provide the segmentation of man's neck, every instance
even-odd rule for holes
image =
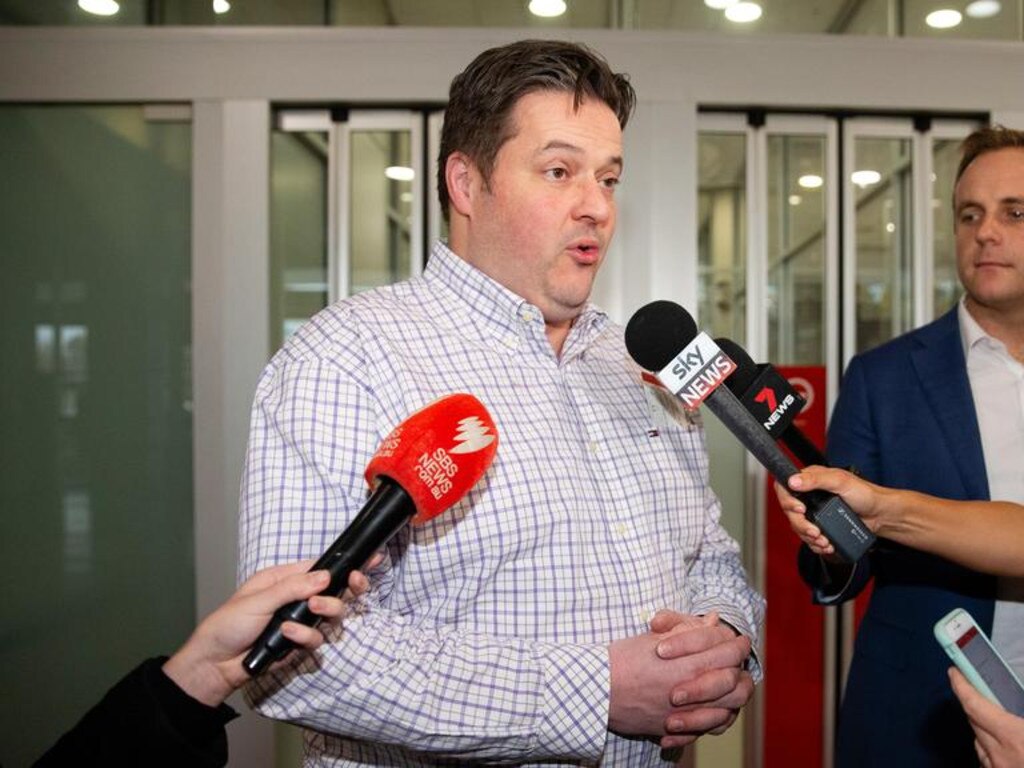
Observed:
[[[1024,362],[1024,306],[1016,307],[1009,311],[1003,309],[982,305],[967,295],[965,306],[970,315],[987,334],[997,339],[1003,343],[1012,357],[1019,361]]]

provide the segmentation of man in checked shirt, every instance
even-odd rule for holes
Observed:
[[[624,347],[622,330],[587,300],[616,225],[615,188],[623,171],[622,132],[636,100],[631,84],[589,48],[555,41],[526,41],[485,51],[452,83],[441,142],[439,180],[441,204],[450,222],[450,240],[435,245],[423,276],[336,302],[299,330],[269,364],[257,386],[241,502],[241,577],[277,562],[320,554],[367,499],[362,472],[383,436],[410,413],[442,395],[464,390],[484,401],[500,431],[500,449],[485,478],[461,503],[423,526],[408,527],[389,543],[384,564],[373,573],[362,611],[315,654],[252,683],[247,693],[261,713],[305,726],[305,764],[336,766],[437,766],[471,761],[553,765],[658,766],[678,759],[678,749],[703,734],[724,732],[750,697],[760,669],[750,651],[762,621],[763,601],[748,585],[734,542],[719,525],[720,505],[708,485],[704,434],[698,422],[651,399]]]

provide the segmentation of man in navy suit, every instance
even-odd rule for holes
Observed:
[[[853,467],[872,482],[953,499],[999,499],[1024,503],[1024,132],[987,127],[966,138],[953,194],[958,272],[966,293],[958,306],[936,321],[850,360],[829,429],[828,456],[832,465]],[[987,576],[916,550],[883,541],[853,569],[818,560],[804,548],[800,567],[818,602],[832,605],[853,598],[874,578],[874,589],[857,637],[838,725],[837,764],[841,768],[869,766],[961,766],[977,764],[972,730],[952,693],[947,676],[948,659],[932,635],[934,623],[955,607],[967,608],[1020,675],[1024,670],[1024,590],[1011,580]]]

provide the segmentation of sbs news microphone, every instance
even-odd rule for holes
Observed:
[[[630,354],[639,365],[652,373],[691,411],[704,402],[757,460],[783,485],[798,470],[759,421],[752,416],[728,387],[721,385],[738,367],[706,333],[698,333],[694,320],[684,308],[670,301],[655,301],[639,309],[627,323],[624,341]],[[857,561],[874,542],[875,537],[838,496],[818,491],[796,494],[806,506],[808,519],[820,528],[833,544],[839,557],[849,562]]]
[[[411,519],[413,524],[421,524],[439,515],[466,495],[488,469],[494,457],[498,443],[496,427],[484,405],[472,395],[459,393],[440,398],[408,417],[385,438],[365,470],[366,481],[374,491],[358,514],[310,570],[328,570],[331,577],[328,587],[319,594],[337,596],[344,592],[351,572],[359,568]],[[306,599],[280,607],[243,661],[243,667],[250,676],[261,674],[269,664],[283,657],[296,646],[281,633],[281,624],[291,621],[315,627],[322,618],[310,610]]]
[[[716,338],[715,343],[737,365],[737,369],[724,382],[752,415],[759,420],[770,435],[783,443],[803,466],[814,465],[828,466],[827,459],[818,447],[792,422],[807,403],[783,375],[770,364],[756,364],[739,344],[727,338]]]

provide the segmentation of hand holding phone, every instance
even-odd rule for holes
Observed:
[[[1024,717],[1024,689],[1016,675],[997,651],[968,612],[963,609],[955,609],[937,622],[934,628],[935,637],[957,667],[978,691],[1013,714]]]

